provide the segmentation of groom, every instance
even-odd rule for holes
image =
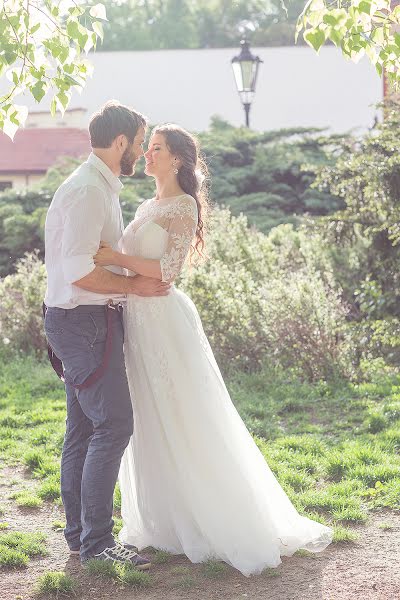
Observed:
[[[133,414],[124,362],[122,310],[128,294],[144,296],[162,296],[167,294],[169,286],[157,280],[140,276],[128,277],[117,267],[96,267],[93,261],[101,240],[116,248],[123,232],[123,225],[119,196],[122,185],[119,175],[133,176],[135,164],[142,154],[147,120],[143,115],[112,100],[102,107],[92,118],[89,125],[92,153],[57,190],[47,213],[45,229],[45,261],[48,278],[46,297],[45,333],[52,350],[62,363],[67,403],[67,418],[61,465],[61,493],[66,515],[65,536],[72,555],[80,553],[82,563],[91,558],[129,563],[140,569],[149,569],[150,562],[127,547],[117,544],[113,537],[113,494],[123,453],[133,432]]]

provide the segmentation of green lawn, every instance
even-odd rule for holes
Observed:
[[[295,380],[289,375],[265,372],[254,375],[238,373],[228,378],[228,385],[237,408],[273,471],[299,511],[321,521],[335,525],[336,541],[350,540],[353,535],[342,526],[365,522],[369,511],[381,507],[400,508],[400,377],[383,376],[375,381],[361,384],[340,383],[329,385],[324,382],[312,385]],[[0,454],[4,465],[24,463],[38,482],[27,491],[14,494],[15,502],[23,506],[38,506],[43,502],[59,502],[59,462],[64,433],[65,405],[63,387],[48,365],[26,359],[3,366],[0,375]],[[116,491],[116,517],[121,499]],[[116,528],[121,528],[121,520],[116,518]]]

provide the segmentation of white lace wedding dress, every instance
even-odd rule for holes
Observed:
[[[126,366],[134,410],[135,432],[123,456],[119,478],[121,488],[123,528],[119,539],[141,549],[150,546],[178,554],[184,553],[194,563],[212,557],[225,561],[247,576],[278,565],[282,556],[289,556],[301,548],[320,552],[332,541],[332,533],[329,528],[299,515],[272,473],[233,405],[206,337],[197,310],[189,297],[174,287],[168,296],[155,298],[130,296],[124,313]],[[192,241],[197,221],[196,203],[190,195],[165,199],[161,204],[155,199],[146,200],[139,208],[134,220],[125,230],[122,243],[124,253],[160,260],[164,281],[170,280],[179,273]]]

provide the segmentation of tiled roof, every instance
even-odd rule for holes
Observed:
[[[68,128],[30,128],[19,130],[16,134],[13,141],[0,131],[0,173],[43,173],[56,162],[57,158],[61,156],[69,156],[76,157],[87,156],[91,150],[88,131],[82,129]]]

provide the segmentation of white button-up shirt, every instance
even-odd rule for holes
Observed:
[[[80,305],[104,305],[111,298],[116,302],[125,301],[125,295],[93,293],[73,284],[93,271],[95,267],[93,258],[99,247],[100,241],[106,242],[116,249],[123,232],[123,222],[119,199],[119,193],[123,185],[102,160],[92,153],[86,162],[79,166],[57,190],[48,210],[45,226],[45,262],[47,273],[47,289],[44,303],[48,306],[70,309]],[[123,274],[122,268],[110,266],[106,269],[118,274]]]

